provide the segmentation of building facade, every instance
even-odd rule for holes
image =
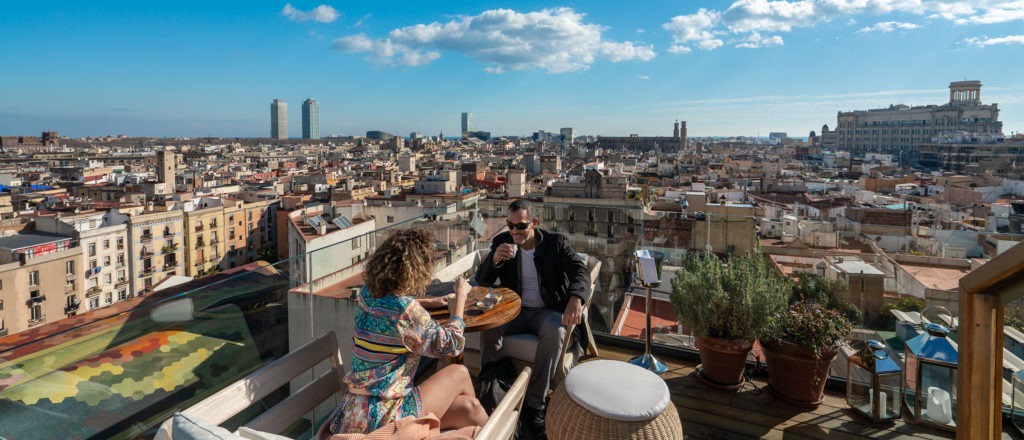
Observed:
[[[274,139],[283,140],[288,138],[287,119],[287,105],[285,101],[280,99],[275,99],[271,105],[271,138]]]
[[[302,104],[302,135],[303,139],[320,139],[319,109],[319,105],[317,101],[309,98]]]
[[[461,137],[465,138],[469,137],[469,132],[474,130],[472,123],[472,112],[463,112],[461,115]]]
[[[80,309],[82,302],[83,269],[80,265],[82,250],[72,237],[40,234],[19,234],[15,236],[0,238],[0,336],[22,332],[42,324],[54,322],[76,314]]]
[[[108,212],[102,211],[68,216],[40,217],[36,218],[36,229],[41,232],[72,236],[77,240],[82,249],[81,258],[77,265],[83,269],[84,277],[83,289],[85,301],[85,311],[107,306],[130,298],[129,281],[132,277],[128,267],[127,224],[113,222]]]
[[[859,155],[872,152],[894,155],[901,166],[916,166],[920,157],[919,151],[920,145],[932,142],[933,138],[943,134],[961,132],[983,134],[1002,134],[1002,124],[998,119],[998,104],[981,104],[981,81],[960,81],[950,83],[950,100],[947,104],[922,106],[893,105],[883,109],[862,110],[837,113],[836,148]],[[823,136],[830,135],[823,131]]]
[[[129,293],[133,296],[138,296],[150,291],[156,284],[173,275],[184,275],[183,259],[184,235],[183,213],[180,209],[168,211],[147,212],[135,215],[126,215],[113,212],[109,214],[114,222],[124,221],[128,223],[128,255],[129,273],[133,275],[129,280]]]

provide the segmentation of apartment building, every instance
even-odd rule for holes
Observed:
[[[127,223],[114,223],[108,211],[97,211],[79,214],[38,217],[35,222],[37,231],[74,237],[83,250],[81,259],[78,264],[84,269],[85,280],[84,291],[86,310],[92,310],[131,298],[127,281],[131,278],[128,267]]]
[[[221,199],[209,198],[203,198],[193,201],[192,210],[185,209],[184,217],[184,225],[186,240],[184,252],[185,258],[185,274],[194,277],[199,277],[220,271],[225,252],[225,227],[226,223],[225,208]]]
[[[109,213],[113,222],[126,222],[128,226],[128,254],[129,272],[132,276],[129,283],[129,293],[133,296],[138,296],[152,289],[156,284],[173,275],[185,275],[183,253],[184,233],[183,210],[178,210],[144,212],[133,215],[129,214]]]
[[[224,249],[225,255],[221,262],[221,268],[225,269],[235,267],[263,259],[273,259],[273,246],[276,240],[274,228],[271,224],[276,206],[277,200],[263,200],[246,203],[242,200],[229,198],[223,198],[226,240]]]
[[[36,233],[27,233],[0,238],[0,336],[21,332],[45,323],[57,321],[76,314],[81,307],[84,276],[80,263],[83,251],[73,237]]]

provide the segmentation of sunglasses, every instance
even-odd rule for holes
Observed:
[[[514,223],[507,221],[506,222],[507,227],[511,230],[511,229],[526,230],[532,223],[533,222],[528,222]]]

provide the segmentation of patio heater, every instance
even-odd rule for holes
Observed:
[[[651,351],[651,343],[652,335],[651,324],[652,302],[652,288],[659,286],[663,262],[666,256],[664,253],[656,251],[639,250],[635,252],[636,264],[636,278],[639,284],[646,288],[646,326],[645,349],[644,354],[630,359],[629,363],[642,367],[657,374],[661,374],[667,371],[667,366],[654,357]]]

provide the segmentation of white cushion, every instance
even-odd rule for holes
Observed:
[[[499,356],[505,356],[528,363],[534,363],[538,345],[538,339],[535,335],[528,333],[523,334],[505,335],[502,338],[502,344],[501,348],[498,352]]]
[[[625,362],[609,360],[598,360],[581,364],[570,370],[564,382],[565,390],[569,397],[592,413],[603,418],[624,421],[640,421],[652,419],[662,413],[670,403],[670,394],[667,385],[659,376],[648,370]]]
[[[259,431],[243,426],[238,429],[237,433],[243,438],[251,440],[291,440],[290,438],[275,434]]]
[[[247,440],[244,438],[233,434],[228,430],[201,419],[197,417],[178,412],[174,414],[170,420],[169,427],[167,422],[163,423],[157,434],[156,439],[161,440],[165,439],[182,440]]]

